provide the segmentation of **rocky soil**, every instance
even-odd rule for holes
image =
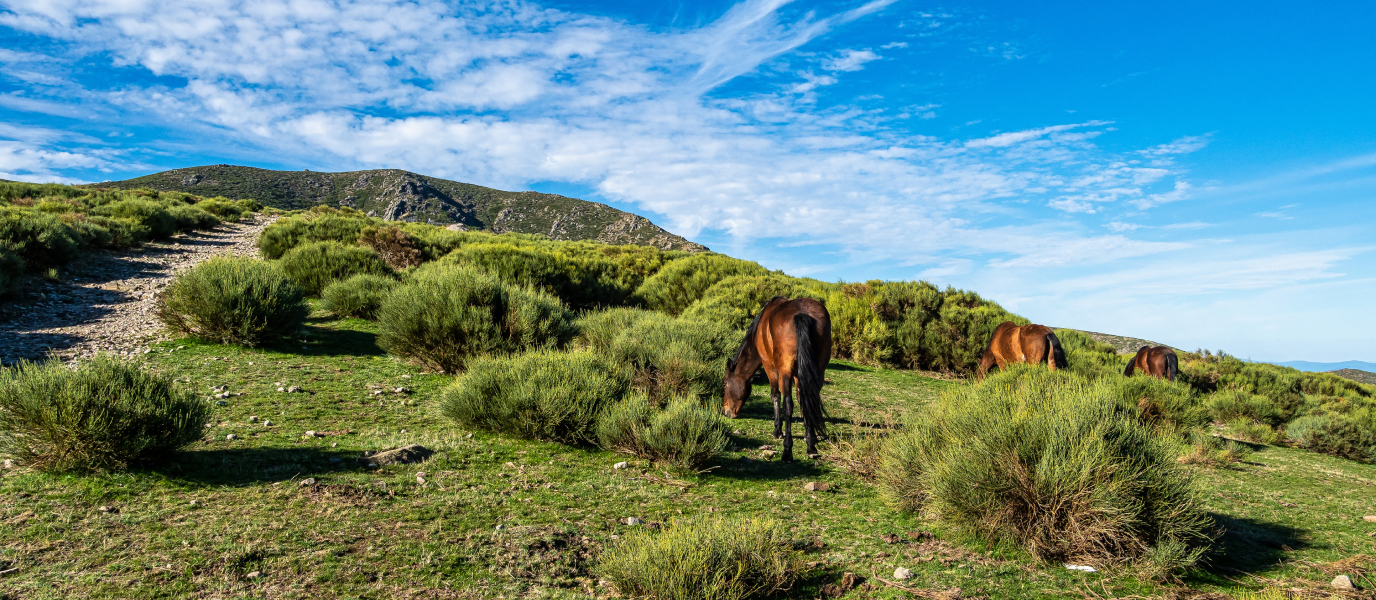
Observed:
[[[22,360],[40,360],[52,355],[68,361],[107,352],[125,356],[149,352],[149,344],[168,338],[154,312],[155,299],[175,275],[211,257],[219,255],[252,256],[256,254],[256,238],[273,218],[252,214],[238,223],[223,224],[213,230],[180,234],[165,242],[150,243],[139,249],[124,251],[95,251],[65,268],[58,280],[32,281],[21,296],[7,299],[0,306],[0,364],[13,364]]]

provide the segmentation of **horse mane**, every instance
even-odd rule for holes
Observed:
[[[732,370],[746,352],[747,348],[751,347],[763,314],[768,306],[777,300],[787,300],[782,296],[775,296],[764,303],[753,319],[743,339],[742,343],[733,357],[728,363],[729,366]]]

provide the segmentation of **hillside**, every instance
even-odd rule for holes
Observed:
[[[122,181],[102,182],[93,187],[187,192],[206,197],[250,198],[272,207],[287,210],[305,209],[318,205],[353,208],[389,220],[457,225],[470,229],[503,233],[507,232],[541,234],[556,240],[590,240],[608,244],[634,244],[694,252],[708,249],[665,230],[645,218],[601,204],[558,195],[533,192],[509,192],[392,169],[331,173],[307,171],[278,171],[231,165],[212,165],[171,170]]]
[[[1113,346],[1116,351],[1121,354],[1135,354],[1137,350],[1143,346],[1153,346],[1164,345],[1157,342],[1137,338],[1079,330],[1074,330],[1085,334],[1095,341]]]
[[[1361,383],[1372,385],[1376,385],[1376,373],[1357,369],[1346,368],[1330,371],[1330,372],[1337,376]]]

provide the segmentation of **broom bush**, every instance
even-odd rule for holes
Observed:
[[[168,328],[179,333],[196,336],[217,343],[257,346],[292,334],[298,331],[308,312],[300,288],[281,273],[275,266],[262,261],[244,258],[216,257],[202,263],[175,278],[158,299],[157,315]]]

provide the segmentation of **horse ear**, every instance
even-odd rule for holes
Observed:
[[[734,371],[737,362],[735,358],[730,358],[732,359],[728,359],[727,366],[727,372],[730,373]]]

